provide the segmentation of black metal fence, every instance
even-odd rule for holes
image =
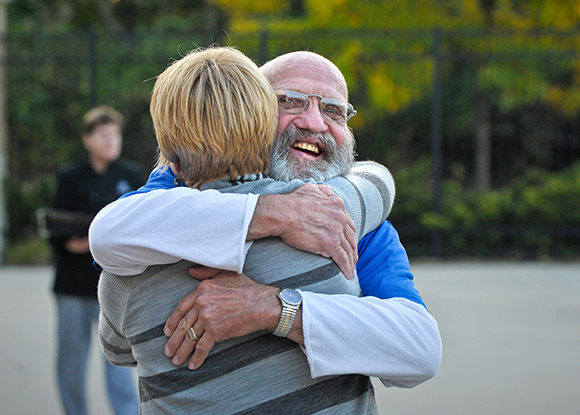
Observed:
[[[491,32],[434,30],[371,30],[262,31],[247,33],[229,33],[219,40],[196,32],[131,33],[104,33],[93,31],[70,33],[10,33],[7,39],[11,182],[22,188],[44,187],[36,192],[40,200],[50,194],[48,179],[64,161],[84,154],[79,139],[79,123],[83,113],[95,104],[110,104],[122,110],[127,122],[124,155],[148,167],[152,165],[156,147],[148,111],[148,101],[154,78],[175,58],[196,47],[214,43],[236,46],[260,63],[285,52],[296,50],[313,50],[333,60],[346,75],[353,103],[360,113],[350,123],[357,137],[359,158],[377,160],[389,166],[398,180],[398,174],[421,160],[429,159],[429,178],[421,192],[428,195],[427,209],[436,215],[441,214],[446,194],[445,181],[452,178],[467,187],[487,191],[508,186],[516,178],[535,167],[557,172],[580,161],[580,32]],[[430,227],[408,222],[395,206],[393,214],[403,239],[408,239],[411,254],[432,255],[485,253],[476,240],[484,230],[476,227],[466,229]],[[567,241],[563,245],[576,246],[580,229],[573,225],[541,227],[503,224],[494,228],[491,238],[499,232],[504,242],[513,242],[538,235]],[[28,212],[20,206],[13,210],[12,228],[25,229]],[[21,195],[11,202],[17,205],[26,198]],[[39,201],[30,201],[28,211]],[[462,243],[453,243],[461,235]]]

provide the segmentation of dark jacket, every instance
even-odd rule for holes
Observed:
[[[136,165],[122,161],[117,161],[111,164],[106,172],[102,174],[96,173],[86,161],[78,161],[69,163],[62,167],[57,174],[57,192],[53,204],[53,208],[94,215],[105,206],[123,194],[138,188],[144,183],[145,177],[143,173]],[[53,289],[55,293],[91,297],[96,298],[97,287],[100,271],[94,268],[91,254],[73,254],[65,249],[64,245],[68,237],[51,238],[53,248],[56,273]]]

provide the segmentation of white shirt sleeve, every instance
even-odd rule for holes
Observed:
[[[242,271],[247,251],[252,244],[246,240],[248,230],[258,199],[258,195],[248,194],[223,194],[214,190],[201,191],[183,187],[166,190],[157,190],[120,199],[110,204],[99,212],[91,224],[89,231],[89,240],[91,252],[96,262],[106,271],[119,275],[135,275],[141,273],[151,264],[168,264],[186,260],[211,267],[240,272]],[[175,229],[185,229],[187,232],[176,232]]]
[[[379,378],[385,386],[413,387],[433,377],[437,372],[441,363],[442,349],[439,331],[436,321],[423,306],[403,298],[380,299],[375,297],[357,297],[346,295],[329,295],[300,291],[303,297],[302,310],[302,319],[304,339],[304,351],[308,360],[312,377],[345,374],[361,374]]]

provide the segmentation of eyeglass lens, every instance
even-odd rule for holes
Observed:
[[[313,94],[308,95],[293,91],[276,91],[279,109],[284,112],[291,113],[299,113],[307,108],[309,104],[309,96],[315,96],[321,98],[319,105],[320,110],[325,117],[333,121],[340,122],[345,122],[357,113],[356,112],[349,103],[337,99],[320,97],[319,95]]]

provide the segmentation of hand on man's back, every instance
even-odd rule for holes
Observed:
[[[325,185],[317,185],[308,183],[289,194],[280,196],[274,195],[261,197],[259,203],[267,204],[272,216],[278,215],[279,223],[279,230],[274,234],[281,238],[285,243],[299,249],[333,259],[343,274],[349,279],[353,278],[357,260],[357,241],[355,224],[346,211],[343,200],[333,192],[331,188]]]

